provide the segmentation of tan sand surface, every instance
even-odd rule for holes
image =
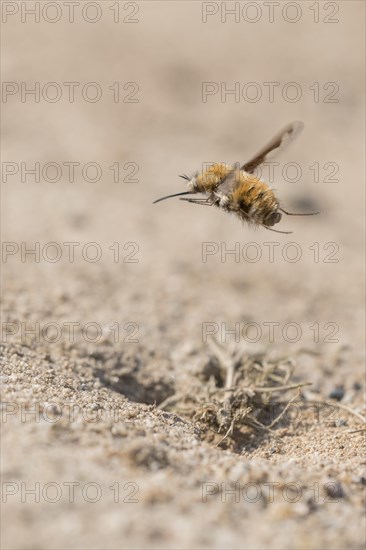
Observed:
[[[364,67],[365,3],[353,0],[332,2],[199,2],[195,1],[79,2],[70,23],[66,2],[42,2],[39,23],[23,11],[35,2],[2,2],[2,78],[6,85],[2,106],[2,238],[3,244],[2,355],[2,547],[12,549],[222,548],[275,549],[364,548],[365,520],[364,390]],[[155,198],[186,189],[178,174],[192,174],[207,162],[245,162],[284,125],[296,119],[305,122],[305,132],[275,160],[273,186],[285,207],[293,211],[320,209],[322,214],[308,218],[285,217],[276,228],[293,232],[290,236],[249,227],[223,212],[173,200],[152,206]],[[256,393],[245,382],[244,363],[254,369],[276,368],[277,383],[287,371],[289,384],[312,384],[269,396],[276,414],[296,398],[270,432]],[[232,410],[222,411],[222,391],[230,353],[241,352],[243,362],[237,365],[241,413],[230,430]],[[243,421],[246,404],[267,429]],[[39,182],[29,171],[39,162]],[[214,349],[215,340],[222,346],[223,360]],[[225,19],[225,7],[240,10]],[[263,167],[263,180],[270,178],[269,165]]]

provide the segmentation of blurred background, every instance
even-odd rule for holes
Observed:
[[[113,343],[111,324],[136,326],[143,370],[152,351],[169,361],[169,368],[161,364],[161,376],[185,377],[192,357],[206,353],[202,333],[204,321],[232,328],[235,323],[297,323],[303,328],[300,340],[290,343],[279,333],[270,347],[266,331],[259,342],[269,353],[298,355],[304,348],[320,358],[299,357],[299,375],[316,383],[325,396],[337,385],[349,387],[362,379],[364,232],[364,4],[353,0],[336,2],[265,3],[259,2],[79,2],[70,21],[70,9],[62,2],[2,2],[2,74],[3,78],[2,131],[2,240],[9,245],[4,272],[4,321],[19,323],[99,323],[109,344]],[[305,131],[275,161],[273,187],[284,206],[291,211],[321,210],[321,215],[308,218],[285,217],[277,228],[294,234],[284,235],[247,227],[225,213],[172,200],[156,205],[151,204],[159,196],[186,190],[178,174],[191,174],[209,162],[245,162],[284,125],[294,120],[304,121]],[[99,343],[51,343],[29,338],[34,358],[48,356],[62,369],[71,369],[70,360],[82,363],[100,348]],[[59,539],[65,547],[102,544],[101,533],[91,540],[81,519],[73,541],[65,533]],[[130,536],[124,544],[178,546],[181,540],[176,533],[164,541]],[[30,547],[22,529],[6,538],[6,547]],[[48,243],[57,243],[62,255],[59,261],[46,261],[42,252]],[[87,243],[96,243],[101,256],[97,262],[86,260],[81,251]],[[114,352],[135,355],[136,345],[118,340]],[[21,473],[24,449],[20,443],[21,427],[13,450]],[[36,454],[41,440],[34,433],[26,449]],[[39,245],[40,257],[22,255],[22,246],[33,249]],[[110,546],[117,547],[120,533],[113,522]],[[241,545],[238,532],[230,539],[220,539],[222,544]],[[40,547],[47,547],[50,538],[33,535]],[[203,260],[206,243],[213,243],[214,253]],[[52,473],[51,456],[46,453],[41,460]],[[69,244],[75,242],[75,261],[69,261]],[[24,343],[20,331],[6,342]],[[15,399],[22,399],[24,388],[13,388]],[[39,163],[39,182],[29,171]],[[315,342],[312,324],[319,323],[319,338]],[[262,179],[269,181],[269,166],[263,168]],[[240,256],[225,255],[239,245]],[[195,536],[187,545],[205,545]],[[245,257],[259,250],[258,262]],[[41,529],[36,510],[31,521]],[[20,518],[23,512],[14,505],[13,514]],[[273,261],[268,257],[271,245],[274,251]],[[295,250],[299,261],[290,260]],[[101,468],[109,468],[103,457]]]

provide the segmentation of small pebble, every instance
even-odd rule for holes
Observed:
[[[329,398],[339,401],[341,401],[343,398],[345,394],[345,391],[343,386],[338,386],[332,390],[329,394]]]
[[[341,484],[337,481],[332,481],[324,484],[324,489],[327,495],[332,499],[337,500],[344,497],[345,495]]]

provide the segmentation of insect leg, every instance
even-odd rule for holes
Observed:
[[[282,208],[280,208],[278,209],[287,215],[298,216],[305,216],[316,215],[320,213],[320,211],[311,213],[291,213],[287,211],[286,211]]]
[[[288,232],[284,231],[276,230],[267,226],[263,225],[261,226],[268,230],[279,233],[286,234],[291,234],[294,232],[290,231]]]
[[[180,200],[184,200],[184,201],[196,204],[212,206],[213,204],[213,203],[210,199],[210,197],[206,199],[185,199],[181,198]]]

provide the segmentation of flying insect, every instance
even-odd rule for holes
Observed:
[[[319,214],[319,212],[303,213],[295,213],[289,212],[282,207],[273,190],[263,181],[254,174],[257,167],[284,149],[300,134],[304,127],[303,123],[297,121],[289,124],[273,137],[271,141],[260,150],[256,155],[243,165],[237,164],[233,166],[222,163],[214,163],[201,173],[197,172],[191,177],[184,174],[179,176],[188,182],[188,191],[165,196],[155,200],[154,204],[169,198],[178,197],[182,200],[190,203],[208,206],[215,206],[229,213],[233,213],[247,223],[280,233],[288,234],[292,233],[271,228],[280,222],[283,214],[291,216],[307,216]],[[198,195],[199,197],[182,198],[183,195]]]

